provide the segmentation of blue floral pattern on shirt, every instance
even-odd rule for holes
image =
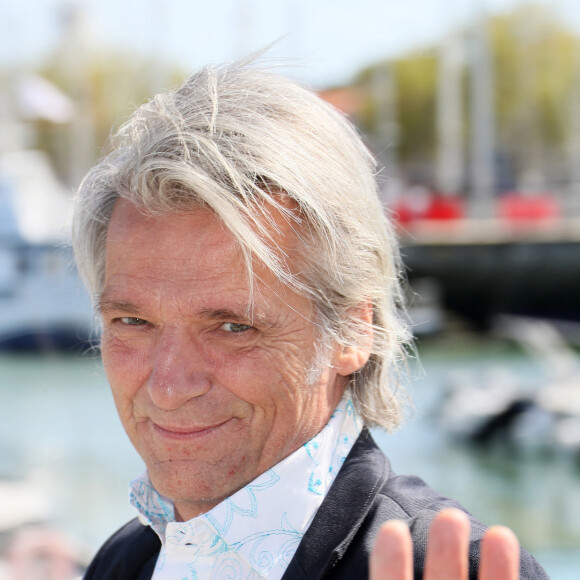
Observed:
[[[255,580],[260,579],[279,580],[289,564],[302,538],[362,428],[350,398],[344,398],[321,432],[288,457],[208,512],[187,522],[175,522],[172,502],[159,494],[152,486],[146,473],[132,482],[130,500],[139,513],[141,521],[155,530],[163,543],[152,580]]]

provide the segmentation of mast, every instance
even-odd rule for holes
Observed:
[[[462,61],[462,38],[455,33],[446,37],[441,47],[439,58],[437,106],[437,131],[438,141],[436,165],[436,184],[439,191],[446,194],[457,194],[461,189],[463,182],[463,167],[464,163],[462,125],[462,90],[461,83]]]
[[[70,124],[70,136],[67,153],[69,170],[68,185],[76,188],[79,184],[87,170],[93,163],[97,152],[96,143],[94,115],[91,97],[91,80],[88,66],[91,43],[90,23],[84,9],[76,5],[71,5],[64,8],[62,14],[62,35],[59,50],[59,61],[71,95],[76,105],[76,113]]]
[[[545,187],[545,180],[542,169],[542,149],[539,122],[536,85],[537,81],[534,64],[530,62],[530,54],[534,54],[534,45],[540,32],[538,22],[539,15],[536,8],[532,7],[523,13],[516,30],[518,67],[517,79],[519,112],[518,119],[518,142],[515,147],[518,152],[518,165],[517,186],[519,191],[526,193],[536,193]]]
[[[570,179],[569,194],[569,202],[573,209],[577,211],[580,209],[580,42],[575,46],[572,87],[570,95],[570,118],[568,142],[569,175]]]
[[[398,131],[396,107],[396,82],[392,63],[382,63],[374,68],[371,89],[374,103],[376,135],[376,154],[381,166],[385,168],[384,183],[381,193],[385,198],[396,192],[400,179],[396,150],[398,141]]]
[[[170,4],[159,0],[151,0],[150,7],[151,21],[150,51],[149,88],[150,94],[153,95],[161,91],[165,88],[168,81],[167,69],[165,65],[165,57],[162,48],[169,30],[168,22],[169,16]]]
[[[471,137],[470,150],[471,154],[470,173],[471,208],[476,218],[490,215],[494,191],[495,180],[494,169],[494,156],[495,138],[493,92],[493,75],[489,41],[487,31],[487,21],[482,11],[474,24],[471,41],[470,92],[470,105]]]

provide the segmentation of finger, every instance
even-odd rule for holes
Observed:
[[[470,524],[466,514],[456,509],[447,509],[437,514],[430,527],[425,566],[424,580],[466,580],[468,572],[468,548]]]
[[[496,526],[489,529],[484,536],[481,547],[481,554],[479,576],[479,580],[517,580],[519,577],[519,563],[520,553],[518,540],[513,532],[509,529],[502,526]]]
[[[413,576],[412,567],[412,542],[408,527],[404,522],[393,520],[383,525],[379,531],[370,557],[370,580],[412,580]]]

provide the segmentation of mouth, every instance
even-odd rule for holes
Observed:
[[[174,426],[166,425],[162,426],[153,422],[152,425],[155,432],[165,438],[177,440],[189,440],[202,438],[212,434],[229,423],[232,419],[225,419],[227,420],[207,426],[197,426],[193,427],[187,426]]]

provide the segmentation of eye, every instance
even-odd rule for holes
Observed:
[[[135,317],[122,317],[118,319],[117,320],[124,325],[129,326],[142,326],[147,324],[147,321],[143,319]]]
[[[246,324],[240,323],[229,322],[225,322],[219,327],[226,332],[237,333],[244,332],[252,328],[251,326]]]

